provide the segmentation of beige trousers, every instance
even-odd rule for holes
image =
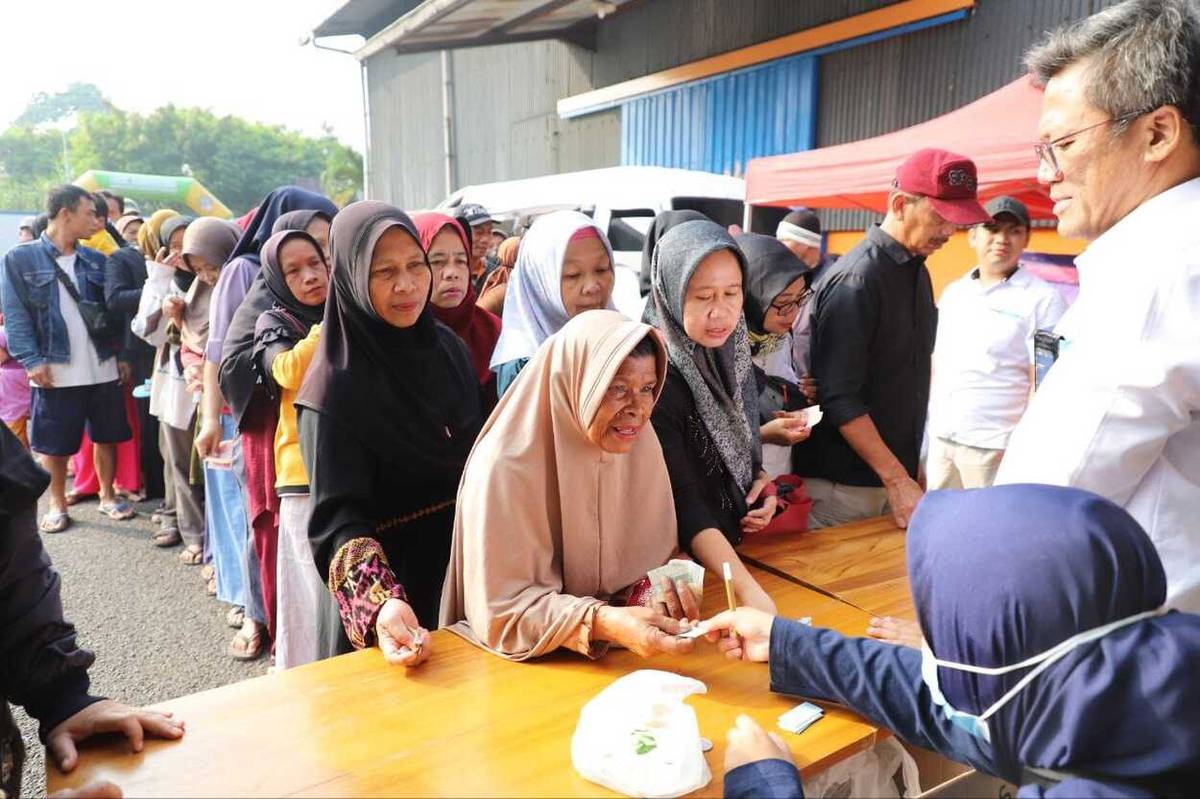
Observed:
[[[814,530],[883,515],[887,510],[887,491],[881,487],[863,487],[840,484],[820,478],[804,477],[805,488],[813,503],[809,516],[808,529]]]
[[[927,490],[952,489],[965,489],[989,487],[994,483],[1004,451],[995,449],[984,449],[956,443],[936,436],[930,438],[926,468]]]

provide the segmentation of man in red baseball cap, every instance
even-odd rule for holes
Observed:
[[[814,528],[848,522],[889,512],[898,526],[905,527],[923,492],[916,480],[928,405],[936,313],[925,258],[943,246],[957,229],[992,220],[976,198],[976,168],[970,159],[943,150],[925,149],[911,155],[897,170],[885,219],[830,269],[815,294],[810,326],[812,374],[817,381],[825,423],[815,428],[809,440],[794,449],[794,473],[804,477],[813,505],[808,526]]]

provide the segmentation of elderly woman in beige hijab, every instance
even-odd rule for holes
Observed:
[[[489,418],[469,457],[459,489],[451,558],[442,597],[440,625],[509,660],[523,661],[565,647],[595,659],[612,644],[646,655],[689,652],[694,642],[677,638],[699,614],[696,600],[683,585],[648,587],[647,572],[665,564],[676,550],[676,523],[669,478],[661,449],[649,421],[662,387],[667,360],[659,332],[612,311],[598,310],[580,314],[545,342]]]

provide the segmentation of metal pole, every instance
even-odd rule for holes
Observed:
[[[441,50],[443,123],[444,171],[445,193],[447,197],[455,190],[456,179],[455,170],[453,102],[453,67],[450,50]]]

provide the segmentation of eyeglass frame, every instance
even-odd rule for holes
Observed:
[[[785,316],[794,310],[797,310],[814,295],[815,291],[810,286],[806,286],[796,299],[783,305],[778,305],[773,303],[768,307],[783,316]]]
[[[1078,130],[1066,134],[1048,142],[1038,142],[1034,144],[1034,152],[1038,159],[1039,169],[1044,165],[1052,169],[1055,175],[1060,174],[1062,169],[1057,157],[1055,148],[1060,145],[1085,133],[1108,124],[1115,124],[1130,121],[1155,109],[1149,109],[1123,115],[1118,117],[1111,117]]]

